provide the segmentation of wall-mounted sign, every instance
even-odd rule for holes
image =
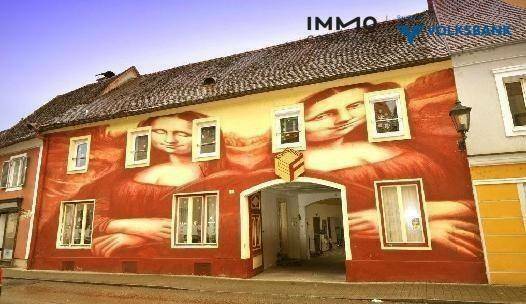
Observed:
[[[288,182],[295,180],[298,177],[305,172],[305,170],[303,154],[299,152],[289,148],[288,148],[275,156],[275,173],[282,179]]]

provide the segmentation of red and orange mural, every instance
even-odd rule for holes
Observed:
[[[334,182],[346,186],[351,253],[352,259],[346,261],[347,280],[352,281],[429,281],[482,283],[486,281],[483,256],[467,161],[456,145],[457,134],[447,114],[457,98],[452,69],[436,69],[426,73],[414,72],[381,82],[340,80],[334,86],[318,85],[276,93],[264,93],[257,97],[192,106],[181,111],[134,118],[81,129],[48,134],[47,157],[39,212],[38,230],[31,266],[38,269],[62,269],[64,262],[73,262],[78,270],[122,272],[122,262],[137,262],[137,272],[188,274],[194,273],[194,263],[211,263],[211,275],[246,277],[251,274],[252,264],[240,259],[240,193],[244,190],[276,178],[270,131],[270,109],[277,105],[302,103],[304,107],[306,148],[303,152],[305,171],[303,176]],[[385,250],[381,247],[374,181],[422,178],[431,244],[431,250]],[[218,238],[216,247],[177,248],[172,246],[172,210],[174,194],[218,191]],[[370,143],[368,139],[364,93],[397,88],[405,89],[411,139]],[[95,200],[93,226],[86,227],[92,232],[92,246],[86,249],[57,249],[57,235],[61,201]],[[219,159],[202,162],[192,162],[192,120],[206,117],[219,117],[221,121],[221,154]],[[150,166],[138,168],[125,168],[126,129],[145,126],[152,127]],[[70,137],[91,135],[89,171],[81,174],[67,174],[67,162]]]

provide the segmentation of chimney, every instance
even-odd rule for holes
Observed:
[[[118,87],[131,80],[136,78],[140,76],[138,71],[134,65],[118,75],[116,75],[110,71],[103,73],[103,77],[99,78],[98,81],[104,80],[110,78],[112,78],[105,87],[102,91],[99,96],[101,96]]]
[[[434,4],[433,6],[434,0],[427,0],[428,6],[428,10],[433,11],[434,9]]]
[[[99,82],[106,79],[111,78],[116,75],[115,74],[115,73],[111,71],[107,71],[99,74],[94,75],[97,76],[102,76],[98,78],[97,77],[97,82]]]

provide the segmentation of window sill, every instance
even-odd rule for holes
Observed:
[[[511,130],[507,129],[506,132],[506,137],[524,136],[526,136],[526,126],[520,126],[518,127],[513,127]]]
[[[381,250],[398,250],[396,251],[404,250],[424,250],[428,251],[432,250],[432,249],[431,245],[416,246],[412,246],[409,244],[406,246],[402,245],[394,246],[386,246],[382,244]]]
[[[67,174],[80,174],[85,173],[89,170],[86,168],[82,169],[69,170],[68,169]]]
[[[61,249],[72,250],[78,249],[82,250],[91,249],[91,245],[77,245],[75,246],[56,246],[56,249]]]
[[[201,155],[203,156],[198,155],[198,156],[193,157],[192,162],[201,162],[213,160],[220,159],[220,156],[218,155]]]
[[[19,187],[5,188],[5,192],[12,192],[21,190],[24,188],[21,186]]]
[[[172,245],[171,249],[217,249],[218,247],[218,245],[201,245],[195,244],[197,245]]]
[[[369,142],[378,142],[393,141],[408,140],[412,139],[412,138],[410,134],[402,134],[398,133],[396,134],[380,136],[376,136],[374,135],[369,137]]]
[[[146,167],[150,166],[150,162],[148,161],[149,162],[141,163],[133,163],[125,164],[125,168],[128,169],[137,168]]]
[[[288,148],[298,151],[303,151],[307,150],[306,145],[300,144],[295,146],[289,145],[285,146],[273,147],[272,152],[273,153],[280,153],[284,151],[284,150]]]

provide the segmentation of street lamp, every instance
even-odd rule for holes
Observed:
[[[458,141],[458,147],[460,151],[466,151],[466,134],[469,130],[470,126],[470,114],[471,108],[464,106],[457,100],[453,108],[450,110],[449,114],[452,120],[457,131],[461,137]]]

